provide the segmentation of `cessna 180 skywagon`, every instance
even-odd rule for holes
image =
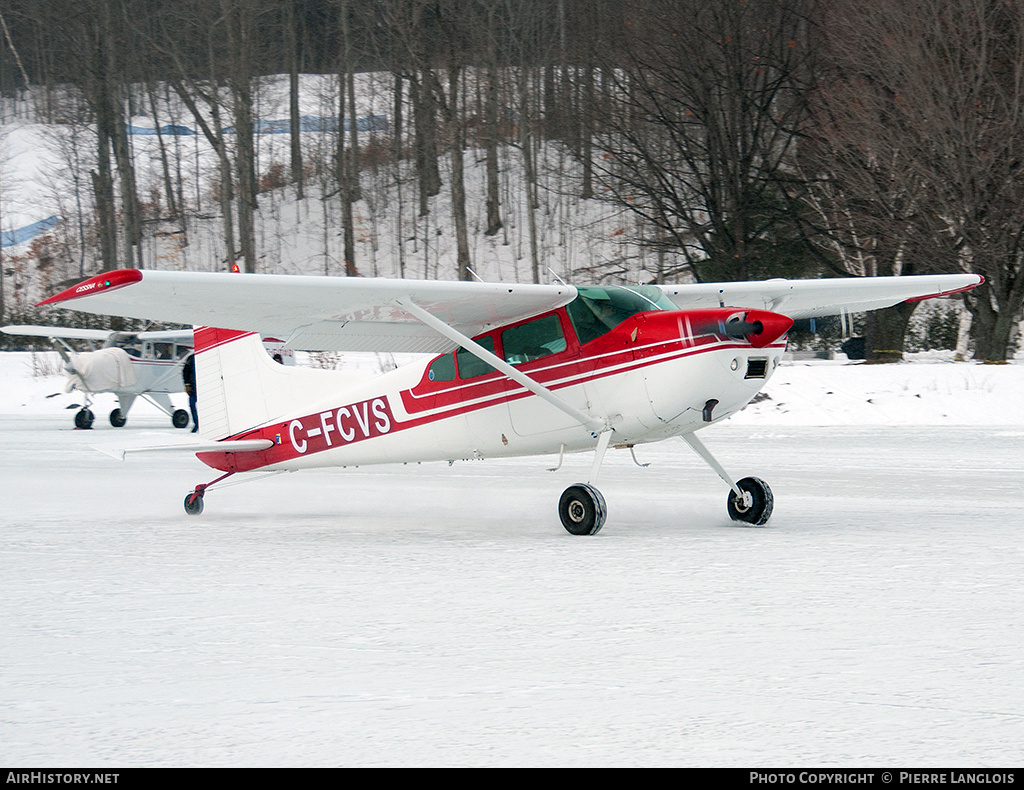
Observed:
[[[185,511],[199,514],[210,487],[237,473],[400,462],[595,452],[589,479],[566,488],[557,505],[561,523],[572,534],[596,534],[606,521],[606,504],[595,484],[606,451],[680,436],[729,486],[727,509],[734,520],[762,526],[773,512],[770,486],[756,477],[732,478],[695,433],[741,410],[764,385],[779,364],[793,319],[870,310],[969,290],[984,281],[974,274],[881,278],[798,280],[655,286],[580,286],[119,270],[95,277],[42,302],[83,311],[194,324],[201,433],[206,443],[188,448],[222,475],[186,494]],[[257,332],[273,333],[295,350],[421,352],[435,355],[355,384],[342,372],[275,365],[261,346]]]
[[[95,419],[91,408],[92,394],[113,393],[118,399],[118,406],[109,413],[109,421],[115,428],[124,426],[133,403],[141,396],[171,417],[174,428],[185,428],[191,419],[187,410],[174,408],[169,395],[183,392],[182,366],[193,349],[193,334],[191,330],[170,330],[135,332],[119,332],[95,329],[40,326],[7,326],[0,329],[6,334],[49,338],[63,360],[67,383],[67,391],[78,390],[84,394],[85,404],[75,415],[75,427],[83,429],[91,428]],[[83,340],[102,345],[98,350],[78,352],[71,348],[64,340]]]

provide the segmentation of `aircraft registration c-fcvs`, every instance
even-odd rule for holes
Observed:
[[[237,473],[386,463],[557,454],[594,451],[589,479],[566,488],[557,507],[562,526],[573,535],[596,534],[606,521],[606,504],[595,484],[606,450],[680,437],[728,484],[727,513],[737,521],[762,526],[772,514],[773,498],[767,483],[755,477],[732,478],[695,433],[740,411],[766,383],[779,363],[794,319],[864,311],[971,290],[984,280],[975,274],[638,286],[579,286],[128,270],[97,276],[42,302],[81,311],[194,325],[201,445],[191,447],[201,461],[224,474],[186,494],[185,511],[198,514],[210,487]],[[306,350],[412,352],[435,355],[356,383],[344,372],[275,365],[259,342],[261,331],[285,339],[285,348]]]

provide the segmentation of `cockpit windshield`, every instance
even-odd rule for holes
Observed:
[[[586,286],[578,288],[578,296],[566,307],[581,345],[597,338],[614,328],[634,314],[655,310],[678,310],[677,306],[668,299],[660,289],[654,286]]]

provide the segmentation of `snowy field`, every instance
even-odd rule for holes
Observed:
[[[701,435],[729,470],[768,479],[776,495],[775,516],[765,529],[737,527],[725,515],[726,486],[680,441],[638,449],[639,468],[625,452],[610,453],[599,481],[610,508],[608,524],[595,538],[575,538],[562,531],[554,508],[561,490],[587,475],[591,457],[573,456],[554,474],[554,458],[304,472],[211,491],[201,517],[184,515],[182,497],[212,473],[190,455],[135,456],[119,464],[92,446],[186,441],[159,412],[138,408],[120,432],[107,425],[102,401],[94,431],[73,431],[69,396],[59,378],[31,378],[28,354],[0,354],[0,472],[8,496],[0,516],[0,765],[41,767],[224,766],[1020,766],[1024,736],[1024,555],[1020,506],[1024,468],[1024,367],[921,362],[894,366],[788,363],[766,387],[767,398]]]

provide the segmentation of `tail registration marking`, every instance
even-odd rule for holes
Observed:
[[[321,451],[333,447],[380,436],[391,431],[394,421],[386,397],[372,399],[292,420],[288,426],[288,436],[294,450],[299,454]]]

